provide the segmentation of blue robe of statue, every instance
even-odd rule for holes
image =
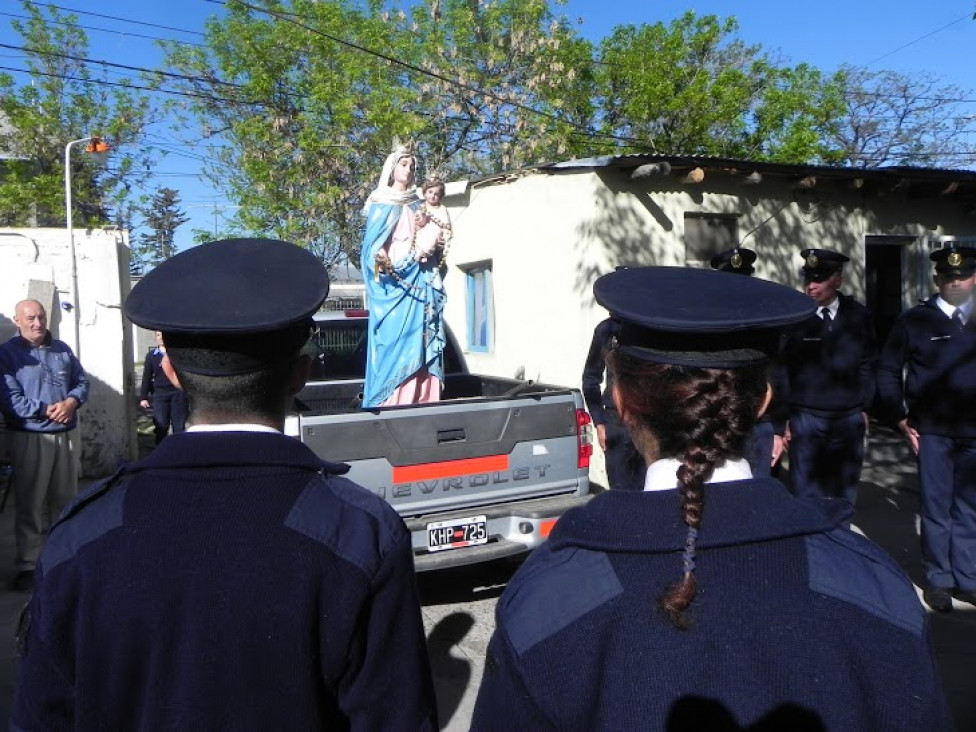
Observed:
[[[376,272],[375,255],[390,239],[402,215],[413,217],[421,202],[417,200],[406,205],[373,201],[368,205],[366,231],[363,241],[361,267],[365,282],[369,310],[368,345],[363,403],[364,408],[376,407],[386,400],[398,386],[423,369],[443,382],[443,353],[445,342],[443,315],[445,297],[438,256],[430,256],[426,262],[415,261],[412,250],[392,263],[397,276]]]

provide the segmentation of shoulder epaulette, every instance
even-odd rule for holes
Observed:
[[[51,531],[60,524],[77,514],[90,504],[94,502],[124,482],[129,477],[126,473],[126,466],[122,466],[115,473],[108,477],[95,482],[79,494],[75,498],[63,511],[51,527]]]

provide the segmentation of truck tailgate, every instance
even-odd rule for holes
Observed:
[[[564,391],[522,398],[453,400],[445,402],[340,415],[300,417],[301,440],[322,458],[350,464],[349,478],[387,500],[404,518],[526,499],[587,492],[587,468],[577,467],[577,405],[572,392]]]

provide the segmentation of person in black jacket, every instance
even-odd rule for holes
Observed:
[[[851,506],[839,499],[807,500],[793,497],[777,479],[753,477],[743,452],[748,433],[770,398],[767,363],[778,347],[777,328],[806,318],[814,306],[803,294],[774,283],[699,269],[652,267],[613,272],[594,283],[595,298],[623,323],[608,357],[619,412],[648,463],[643,492],[610,490],[562,516],[548,539],[520,567],[501,596],[472,720],[472,730],[738,730],[951,730],[952,722],[932,653],[927,617],[909,580],[889,556],[867,539],[842,526]]]
[[[779,461],[784,449],[783,426],[780,432],[776,431],[777,427],[771,413],[767,411],[756,424],[748,439],[745,454],[755,477],[771,475],[773,466]],[[757,255],[755,251],[744,247],[735,247],[719,253],[710,259],[710,267],[719,271],[750,276],[754,274]]]
[[[973,295],[976,284],[976,248],[952,244],[931,253],[938,293],[903,313],[897,320],[885,344],[878,368],[879,413],[905,434],[918,458],[922,555],[927,582],[923,596],[927,604],[939,613],[952,609],[952,595],[976,605],[976,323],[973,319]]]
[[[821,497],[841,497],[854,505],[863,461],[868,412],[874,400],[877,347],[872,316],[865,306],[838,291],[843,282],[842,267],[850,258],[836,252],[824,249],[806,249],[801,252],[804,262],[801,272],[805,282],[804,291],[816,304],[816,313],[787,331],[780,354],[776,383],[782,390],[777,406],[788,420],[785,431],[789,454],[791,487],[798,496]]]
[[[146,353],[140,392],[140,406],[145,409],[151,408],[156,446],[168,435],[171,427],[174,435],[186,430],[186,402],[184,392],[171,381],[162,364],[166,353],[161,332],[155,331],[155,338],[157,345]]]
[[[612,397],[612,379],[605,362],[605,355],[619,329],[619,325],[610,317],[599,323],[595,329],[582,374],[582,393],[597,434],[597,441],[604,452],[608,484],[610,489],[641,490],[645,465],[642,457],[634,446],[627,429],[620,421]]]
[[[186,250],[155,268],[134,287],[123,308],[131,322],[163,332],[168,354],[193,409],[193,425],[184,433],[169,437],[145,460],[125,466],[69,507],[51,531],[38,566],[37,589],[28,606],[12,727],[16,729],[435,730],[437,716],[408,531],[396,511],[385,501],[343,477],[349,466],[323,461],[305,445],[282,434],[286,413],[311,369],[305,349],[316,313],[329,291],[323,263],[305,249],[282,241],[233,238]]]

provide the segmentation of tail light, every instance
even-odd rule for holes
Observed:
[[[589,426],[592,421],[590,416],[585,410],[577,409],[576,414],[578,449],[578,469],[588,468],[593,451],[593,441],[591,432]]]

